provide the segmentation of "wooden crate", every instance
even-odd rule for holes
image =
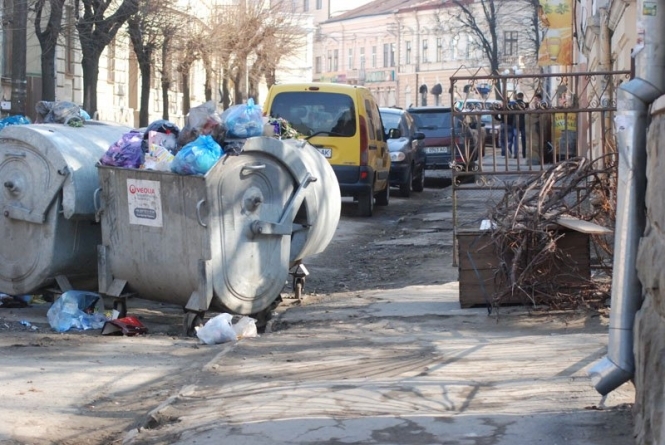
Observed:
[[[496,278],[500,261],[496,248],[489,232],[483,231],[459,231],[457,235],[459,286],[459,296],[461,308],[466,308],[487,305],[494,297],[497,290]],[[566,261],[560,261],[556,279],[566,282],[559,283],[563,287],[590,279],[590,258],[589,235],[572,230],[561,228],[558,232],[563,234],[562,238],[557,241],[557,245]],[[501,304],[523,304],[524,300],[522,294],[502,299]],[[503,260],[509,264],[513,259],[509,256]],[[543,276],[543,280],[553,279],[553,277]]]

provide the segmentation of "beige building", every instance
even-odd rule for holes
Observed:
[[[449,78],[454,75],[471,75],[477,73],[487,73],[488,62],[480,47],[481,43],[475,34],[460,26],[455,18],[458,8],[453,2],[400,0],[377,0],[321,23],[318,29],[314,45],[314,80],[364,85],[372,90],[381,106],[450,105]],[[528,49],[530,43],[527,24],[531,13],[519,2],[501,2],[502,17],[510,17],[510,21],[501,21],[502,25],[497,27],[500,64],[502,68],[526,70],[534,69],[535,60]],[[478,10],[480,3],[470,6]],[[517,23],[525,26],[512,26]]]

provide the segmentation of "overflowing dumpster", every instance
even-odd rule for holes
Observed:
[[[96,163],[111,143],[129,129],[116,125],[90,122],[80,128],[59,124],[15,125],[5,127],[0,132],[0,210],[0,292],[15,295],[33,293],[51,287],[67,290],[72,287],[97,290],[96,246],[101,242],[101,228],[95,221],[93,194],[98,185]]]
[[[102,230],[102,241],[98,248],[99,292],[124,305],[125,296],[135,295],[150,300],[181,305],[185,310],[185,329],[198,322],[205,311],[212,309],[244,315],[258,314],[270,307],[279,297],[291,269],[308,256],[321,252],[333,237],[340,217],[341,201],[337,180],[327,160],[306,141],[254,136],[246,140],[240,153],[223,155],[205,175],[181,175],[170,172],[98,166],[99,186],[95,200]]]

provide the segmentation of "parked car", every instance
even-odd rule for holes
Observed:
[[[426,158],[423,141],[425,134],[416,130],[416,125],[412,116],[408,111],[397,108],[379,108],[385,132],[388,136],[388,147],[391,159],[391,163],[389,180],[391,186],[399,187],[401,196],[409,197],[412,190],[416,192],[423,192],[425,180],[425,168]]]
[[[429,107],[417,107],[409,108],[408,111],[415,119],[417,131],[425,134],[424,144],[426,156],[426,169],[450,169],[453,162],[464,167],[471,167],[477,161],[479,150],[483,145],[478,143],[478,134],[481,127],[468,122],[461,118],[455,119],[453,132],[452,108],[448,107],[433,106]]]
[[[501,129],[501,123],[496,119],[494,115],[486,114],[488,115],[481,115],[481,122],[483,125],[485,137],[485,146],[499,147],[499,140]]]
[[[468,98],[464,100],[459,100],[454,103],[457,110],[466,111],[472,111],[476,112],[487,111],[487,114],[475,115],[468,115],[480,120],[480,130],[482,133],[481,137],[485,145],[498,146],[501,129],[501,123],[495,118],[497,111],[501,109],[502,105],[502,101],[494,99],[480,99]]]
[[[358,212],[360,216],[372,216],[374,205],[389,205],[389,188],[390,156],[377,103],[369,89],[361,86],[316,82],[312,83],[280,84],[271,86],[263,110],[266,116],[285,119],[328,159],[338,179],[341,195],[354,197],[358,203]]]

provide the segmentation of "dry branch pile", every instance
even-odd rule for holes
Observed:
[[[575,307],[605,298],[609,280],[604,280],[604,284],[589,280],[589,266],[579,268],[569,253],[571,246],[561,247],[561,241],[566,235],[556,221],[561,216],[570,216],[587,221],[593,221],[606,227],[613,228],[615,202],[616,166],[613,156],[608,156],[592,161],[582,157],[568,159],[553,166],[540,175],[523,182],[508,184],[503,198],[490,212],[489,217],[492,223],[492,238],[501,264],[495,278],[495,292],[492,305],[497,306],[508,296],[513,302],[516,296],[533,304],[543,304],[552,308]],[[603,256],[611,258],[611,241],[595,236],[592,243],[596,249],[596,258],[599,262]]]

